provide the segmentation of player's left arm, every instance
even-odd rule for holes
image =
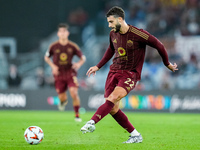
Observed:
[[[166,50],[163,44],[164,43],[162,43],[155,37],[147,32],[145,33],[148,33],[149,37],[147,41],[147,45],[148,45],[156,49],[157,49],[157,50],[160,55],[165,66],[170,70],[174,72],[177,70],[178,70],[177,65],[176,63],[173,64],[169,62],[168,55]]]
[[[76,43],[72,42],[70,43],[73,45],[74,55],[76,55],[81,59],[79,61],[72,64],[72,68],[76,70],[77,72],[79,70],[81,66],[85,63],[86,59],[86,58],[83,54],[80,48]]]
[[[81,66],[85,63],[86,59],[87,58],[83,55],[81,56],[79,61],[75,63],[73,63],[72,68],[76,70],[79,70]]]
[[[174,72],[177,70],[179,69],[176,67],[178,67],[176,63],[172,64],[170,63],[167,67],[168,69]]]

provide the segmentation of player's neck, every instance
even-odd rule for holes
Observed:
[[[59,43],[62,45],[66,45],[67,44],[69,40],[67,39],[59,39]]]
[[[125,22],[121,25],[120,33],[123,34],[125,34],[129,29],[129,25]]]

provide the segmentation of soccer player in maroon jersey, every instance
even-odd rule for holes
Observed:
[[[169,70],[173,71],[178,70],[176,63],[172,64],[168,61],[168,56],[164,46],[159,40],[147,32],[143,30],[127,24],[124,19],[125,18],[125,14],[123,9],[119,7],[115,6],[110,9],[107,13],[107,20],[110,28],[112,28],[110,35],[110,44],[103,57],[97,65],[92,67],[86,72],[89,77],[91,74],[95,75],[98,70],[114,56],[113,60],[113,64],[110,66],[110,70],[108,74],[105,86],[105,103],[100,106],[92,117],[81,129],[82,133],[93,132],[95,129],[95,124],[99,122],[105,116],[110,113],[112,116],[118,123],[120,125],[130,133],[130,137],[125,143],[139,143],[143,141],[143,139],[141,135],[134,127],[130,122],[127,117],[119,108],[119,101],[124,97],[132,90],[133,90],[138,80],[140,80],[141,76],[142,67],[144,62],[146,45],[156,48],[162,59],[164,64]]]
[[[68,39],[69,33],[67,24],[59,24],[58,27],[57,35],[59,38],[59,40],[51,44],[44,57],[45,61],[48,63],[52,70],[53,75],[55,80],[55,85],[56,91],[60,100],[58,107],[60,111],[64,111],[65,107],[68,103],[66,91],[69,87],[69,92],[73,100],[73,105],[75,113],[75,121],[81,121],[81,118],[79,117],[80,99],[78,93],[78,87],[77,72],[79,68],[83,65],[86,59],[84,55],[82,53],[78,45]],[[72,63],[72,59],[76,54],[80,59],[77,63]],[[53,61],[52,61],[50,57],[53,57]]]

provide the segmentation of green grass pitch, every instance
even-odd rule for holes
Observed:
[[[74,113],[69,111],[62,112],[54,111],[2,111],[0,113],[0,150],[30,150],[34,149],[41,150],[109,150],[131,150],[129,149],[139,150],[200,150],[200,114],[186,114],[154,113],[147,113],[125,112],[130,120],[143,137],[143,142],[136,144],[125,144],[121,143],[128,139],[129,133],[127,132],[118,125],[110,115],[107,116],[96,125],[96,130],[92,133],[82,134],[79,129],[90,119],[94,112],[87,112],[81,115],[83,122],[79,123],[74,121]],[[25,141],[23,136],[25,129],[32,125],[40,126],[44,132],[44,139],[39,145],[30,145]]]

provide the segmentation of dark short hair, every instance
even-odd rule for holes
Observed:
[[[124,21],[125,16],[125,12],[124,11],[121,7],[115,6],[113,7],[107,12],[106,17],[113,16],[116,18],[117,17],[121,17]]]
[[[69,25],[65,23],[61,23],[58,25],[58,29],[61,28],[66,28],[68,30],[69,29]]]

